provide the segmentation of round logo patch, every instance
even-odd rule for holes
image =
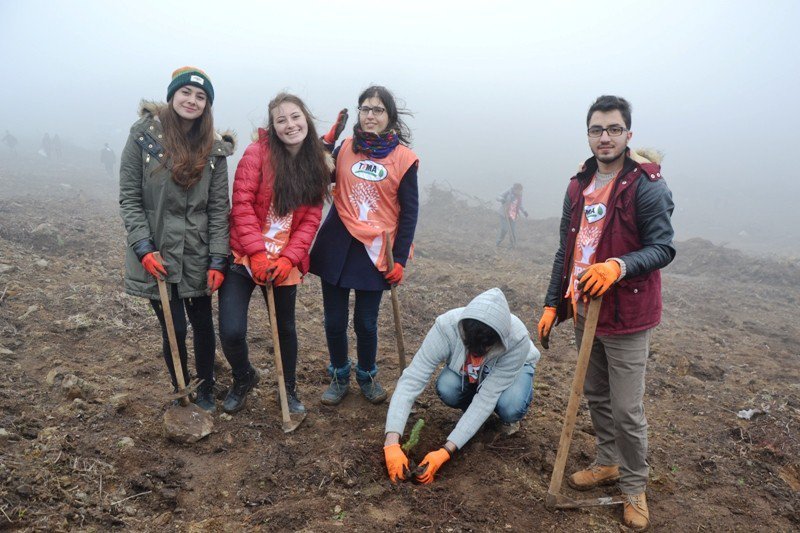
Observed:
[[[361,179],[374,182],[381,181],[387,177],[388,173],[386,169],[382,164],[369,160],[363,160],[355,163],[351,168],[352,174]]]
[[[605,205],[601,203],[592,205],[585,206],[585,214],[586,218],[589,223],[593,223],[597,221],[602,219],[606,214],[607,210]]]

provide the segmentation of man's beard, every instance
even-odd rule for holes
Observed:
[[[613,163],[624,157],[627,149],[623,149],[620,153],[602,156],[597,153],[594,154],[596,159],[600,162],[607,164]]]

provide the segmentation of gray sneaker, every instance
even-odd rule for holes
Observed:
[[[387,393],[375,378],[371,376],[368,381],[359,381],[360,388],[363,395],[370,403],[379,404],[386,400],[387,396]]]
[[[321,398],[321,403],[325,405],[338,405],[349,392],[349,378],[345,380],[334,377],[331,382],[327,390],[323,394]]]

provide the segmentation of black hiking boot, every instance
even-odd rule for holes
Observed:
[[[226,413],[235,413],[241,410],[245,407],[247,394],[258,384],[260,378],[258,373],[255,369],[251,367],[246,376],[240,379],[234,377],[234,381],[230,388],[224,401],[222,409]]]
[[[363,395],[370,403],[379,404],[386,400],[387,396],[387,392],[383,388],[374,376],[369,376],[369,380],[358,380],[361,391]]]
[[[295,384],[287,383],[286,386],[287,400],[289,412],[293,414],[299,414],[306,413],[306,408],[298,397]]]
[[[323,394],[321,398],[321,403],[325,405],[338,405],[349,392],[349,376],[346,378],[338,377],[334,375],[328,388]]]
[[[203,410],[213,414],[216,410],[214,394],[214,381],[204,381],[197,387],[197,395],[194,403]]]

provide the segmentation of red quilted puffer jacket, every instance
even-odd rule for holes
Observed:
[[[266,131],[260,128],[258,140],[249,145],[239,163],[235,174],[230,219],[230,248],[240,254],[252,255],[265,250],[262,229],[272,200],[274,177],[269,158],[270,150]],[[312,206],[302,206],[296,209],[293,214],[289,241],[280,254],[288,259],[304,274],[309,270],[309,250],[321,222],[322,203]]]

